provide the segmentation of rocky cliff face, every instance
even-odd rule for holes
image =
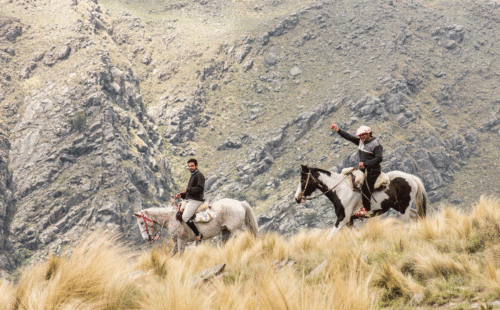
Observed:
[[[0,269],[11,270],[52,253],[59,254],[88,232],[101,228],[110,233],[121,233],[126,240],[142,244],[131,213],[149,206],[163,205],[188,180],[184,167],[187,157],[197,157],[207,178],[207,199],[230,197],[247,200],[255,207],[262,229],[291,234],[305,227],[329,227],[336,218],[328,200],[321,198],[299,206],[292,200],[301,163],[334,170],[357,164],[354,147],[327,128],[334,120],[351,133],[362,123],[372,127],[384,146],[384,170],[400,170],[418,175],[424,182],[434,209],[444,202],[466,207],[481,194],[494,194],[498,185],[496,160],[499,149],[499,65],[496,59],[499,4],[492,1],[458,3],[405,1],[267,1],[239,2],[222,0],[166,3],[119,2],[110,0],[34,1],[6,1],[0,10],[0,95],[1,115],[0,142]]]
[[[23,55],[18,52],[13,56],[30,60],[27,68],[22,69],[19,78],[12,86],[13,98],[6,105],[19,107],[11,121],[10,138],[2,136],[2,225],[5,229],[2,234],[2,249],[8,253],[10,264],[20,264],[33,255],[34,260],[43,258],[49,253],[61,253],[64,245],[73,243],[90,231],[100,228],[111,233],[121,233],[125,238],[133,241],[139,239],[138,232],[134,230],[135,221],[132,214],[148,205],[157,205],[169,197],[172,186],[169,161],[161,153],[163,139],[156,133],[156,127],[147,116],[140,90],[140,80],[130,67],[115,65],[106,49],[92,51],[83,57],[81,50],[93,44],[87,36],[69,40],[66,46],[46,49],[39,45],[40,52],[34,55]],[[23,81],[31,79],[43,74],[42,79],[20,98],[23,93],[14,88],[21,86]],[[98,20],[93,13],[100,10],[89,2],[90,21]],[[101,22],[89,28],[91,34],[103,26]],[[20,67],[14,60],[11,68]]]
[[[139,90],[139,80],[129,68],[116,68],[107,57],[100,54],[95,66],[89,67],[87,73],[66,84],[49,83],[24,98],[25,114],[12,130],[14,137],[10,152],[10,165],[14,172],[13,177],[19,208],[10,227],[10,243],[15,247],[24,247],[33,252],[46,245],[51,252],[58,252],[65,239],[76,240],[91,227],[118,230],[127,237],[132,237],[133,212],[141,209],[148,202],[162,201],[170,189],[169,163],[160,152],[161,142],[151,123],[144,117],[144,108]]]

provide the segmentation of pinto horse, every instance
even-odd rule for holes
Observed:
[[[328,237],[330,238],[339,231],[347,224],[352,224],[352,221],[357,218],[353,214],[362,208],[362,193],[353,189],[347,176],[343,174],[339,174],[317,168],[312,168],[302,165],[301,168],[301,177],[295,195],[295,200],[299,203],[318,197],[308,198],[315,190],[320,190],[334,205],[337,220]],[[422,218],[426,216],[426,210],[427,198],[425,189],[420,179],[416,176],[399,171],[391,171],[386,174],[390,181],[389,186],[381,191],[374,191],[370,200],[371,210],[367,213],[371,216],[376,216],[384,213],[392,208],[404,215],[403,216],[406,224],[410,221],[411,206],[416,205],[417,213],[418,217]]]
[[[195,223],[198,229],[206,240],[214,237],[222,232],[222,241],[225,244],[231,235],[242,230],[245,225],[254,236],[258,236],[258,224],[254,213],[250,205],[245,201],[240,201],[228,198],[224,198],[213,203],[210,207],[215,213],[216,217],[205,223]],[[172,256],[178,252],[182,256],[187,242],[195,240],[195,236],[191,229],[185,223],[178,220],[176,216],[178,209],[173,206],[165,208],[151,208],[142,210],[134,213],[142,236],[145,241],[158,241],[161,235],[161,231],[165,228],[167,234],[173,239],[174,243],[172,250]]]

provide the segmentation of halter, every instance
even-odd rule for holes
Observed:
[[[143,212],[139,212],[137,216],[138,218],[142,218],[145,224],[146,231],[150,240],[147,241],[153,241],[155,242],[159,240],[161,236],[162,231],[164,227],[163,226],[165,223],[168,217],[166,217],[162,224],[159,223],[151,219],[145,214]],[[148,221],[152,223],[153,225],[156,224],[161,226],[160,232],[157,237],[155,241],[155,238],[156,234],[152,236],[152,235],[149,230],[148,223]]]

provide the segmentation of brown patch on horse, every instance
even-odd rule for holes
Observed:
[[[337,218],[335,225],[335,227],[338,227],[340,223],[344,220],[346,216],[345,212],[345,208],[335,191],[331,191],[324,195],[333,203],[335,211]],[[351,220],[352,222],[352,217]]]
[[[381,207],[384,213],[385,212],[392,208],[402,213],[405,213],[406,209],[411,206],[410,205],[411,198],[410,194],[412,189],[409,183],[405,179],[400,177],[395,177],[391,182],[389,188],[385,192],[389,197],[381,202]]]

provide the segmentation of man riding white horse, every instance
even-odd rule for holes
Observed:
[[[198,170],[198,163],[196,159],[192,158],[187,161],[189,172],[190,170],[191,175],[188,184],[187,188],[183,190],[183,192],[178,194],[174,196],[174,199],[180,199],[178,198],[186,199],[187,203],[181,209],[182,215],[182,219],[188,226],[193,232],[196,236],[196,244],[199,244],[203,239],[203,235],[199,231],[196,226],[193,220],[197,209],[204,201],[204,192],[205,178],[203,174]]]
[[[381,167],[380,165],[383,160],[382,153],[383,153],[383,149],[377,137],[373,137],[371,128],[363,125],[358,128],[355,136],[354,136],[339,128],[335,121],[330,127],[330,128],[338,133],[343,138],[350,141],[359,146],[359,159],[360,157],[359,168],[366,171],[366,182],[363,183],[362,190],[363,195],[362,196],[363,208],[354,215],[360,218],[365,217],[369,217],[371,193],[373,192],[375,183],[381,172]]]

